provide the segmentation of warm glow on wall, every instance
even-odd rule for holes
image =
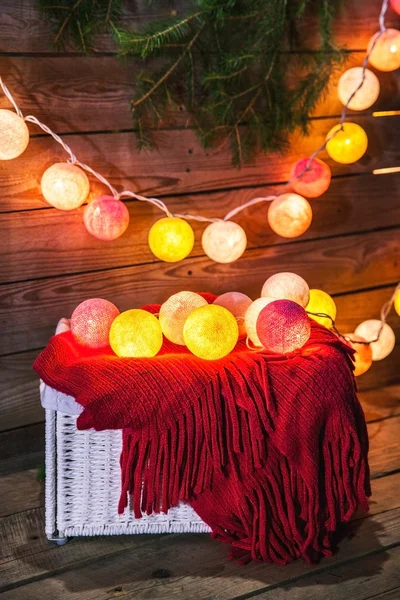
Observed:
[[[109,346],[109,334],[111,326],[114,320],[120,313],[117,307],[109,301],[99,298],[93,298],[84,301],[78,305],[72,313],[70,326],[73,335],[79,343],[94,348],[100,348]]]
[[[281,272],[273,275],[266,280],[262,288],[261,295],[263,297],[272,297],[276,299],[286,299],[294,301],[303,307],[306,307],[309,301],[309,287],[306,281],[297,274],[289,272]]]
[[[165,337],[176,344],[185,345],[183,334],[184,325],[187,318],[193,310],[202,306],[207,305],[207,301],[203,297],[196,293],[189,291],[182,291],[171,296],[161,305],[159,313],[159,319],[162,330]]]
[[[194,233],[192,228],[188,222],[178,217],[165,217],[155,222],[149,231],[148,242],[151,250],[157,258],[166,262],[176,262],[182,260],[188,256],[193,249],[194,241]]]
[[[10,160],[16,158],[22,154],[28,146],[29,140],[29,130],[24,120],[14,112],[6,109],[0,109],[0,160]]]
[[[359,376],[363,374],[371,367],[372,363],[372,350],[369,344],[367,344],[365,339],[352,333],[350,334],[345,334],[345,337],[347,337],[352,341],[346,340],[349,345],[355,350],[354,361],[354,367],[355,365],[354,374],[355,376]]]
[[[387,357],[392,351],[395,345],[395,335],[392,328],[386,323],[384,323],[382,328],[382,321],[375,319],[371,319],[363,322],[355,329],[355,334],[371,342],[372,358],[373,361],[378,361]],[[379,340],[377,338],[380,331]]]
[[[114,240],[121,236],[127,229],[129,222],[129,211],[123,202],[111,196],[104,195],[95,199],[86,206],[84,212],[84,223],[86,228],[91,235],[99,240],[108,241]]]
[[[316,158],[311,160],[308,158],[302,158],[294,164],[291,172],[290,179],[293,190],[298,194],[307,198],[315,198],[320,196],[326,192],[329,187],[331,180],[331,171],[328,165],[324,162]]]
[[[158,353],[162,346],[163,338],[161,327],[157,318],[152,314],[144,310],[138,309],[131,309],[120,314],[113,322],[110,331],[109,339],[111,347],[117,356],[122,357],[132,357],[136,358],[145,357],[153,357]]]
[[[327,315],[331,318],[321,316],[321,317],[309,314],[309,317],[328,328],[332,328],[333,322],[336,318],[336,306],[334,301],[330,295],[323,291],[318,289],[310,289],[310,299],[306,309],[307,312],[312,313],[322,313]]]
[[[77,166],[67,163],[55,163],[44,172],[41,181],[41,191],[46,201],[57,209],[69,211],[79,207],[84,203],[88,196],[90,187],[88,179],[85,172]]]
[[[338,96],[343,105],[346,105],[352,95],[361,83],[362,85],[355,94],[347,106],[352,110],[359,111],[368,109],[375,103],[379,96],[380,86],[378,78],[373,72],[368,69],[365,70],[364,83],[362,83],[363,76],[363,71],[362,67],[354,67],[344,72],[340,78],[338,84]]]
[[[329,132],[327,136],[327,144],[326,149],[330,157],[338,163],[349,164],[356,162],[365,154],[368,146],[368,139],[364,129],[355,123],[345,122],[342,127],[340,124],[333,127]],[[330,138],[337,130],[338,132],[334,137]]]
[[[252,299],[240,292],[227,292],[217,297],[213,304],[221,306],[227,309],[236,318],[239,329],[239,339],[246,337],[246,331],[244,319],[247,309],[252,303]]]
[[[202,236],[202,246],[207,256],[216,262],[225,264],[233,262],[239,258],[246,249],[247,241],[246,235],[242,227],[233,221],[215,221],[206,227]]]
[[[304,308],[295,302],[288,300],[275,300],[263,308],[258,316],[256,328],[258,337],[262,345],[266,351],[283,354],[292,352],[300,348],[306,343],[310,336],[311,329],[310,320]]]
[[[400,31],[392,28],[388,28],[376,39],[379,33],[376,33],[371,39],[368,46],[368,51],[370,51],[375,40],[376,42],[369,59],[369,63],[375,68],[381,71],[393,71],[400,68]]]
[[[286,238],[294,238],[300,236],[307,230],[311,223],[312,219],[312,212],[311,207],[308,201],[300,195],[293,193],[287,193],[281,195],[271,202],[268,212],[268,221],[271,228],[276,234]]]
[[[185,322],[183,335],[185,343],[188,348],[194,355],[207,360],[214,360],[222,358],[231,352],[237,343],[239,334],[238,326],[235,317],[226,309],[220,306],[212,304],[208,304],[192,311]]]

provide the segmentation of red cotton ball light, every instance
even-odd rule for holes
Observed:
[[[400,15],[400,0],[390,0],[390,3],[392,8],[396,13]]]
[[[111,326],[114,320],[120,313],[117,307],[112,303],[107,300],[99,298],[93,298],[84,301],[77,306],[73,312],[71,318],[71,331],[75,339],[81,344],[93,348],[102,348],[109,346],[109,334]]]
[[[300,195],[309,198],[315,198],[320,196],[326,192],[329,187],[331,180],[331,172],[330,168],[326,163],[319,159],[315,158],[311,160],[308,158],[302,158],[294,164],[291,172],[290,179],[292,183],[292,187],[295,192]],[[307,168],[309,162],[310,160],[309,168]]]
[[[261,310],[257,322],[257,334],[263,347],[270,352],[284,354],[292,352],[300,348],[306,343],[310,336],[311,328],[310,320],[304,308],[295,302],[288,300],[277,300],[270,303]]]
[[[125,204],[119,200],[111,196],[103,195],[95,199],[86,206],[84,212],[84,223],[87,230],[93,237],[103,241],[111,241],[116,239],[122,235],[127,229],[129,222],[129,212]]]

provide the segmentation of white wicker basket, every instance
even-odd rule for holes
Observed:
[[[79,431],[76,427],[77,414],[80,408],[73,399],[41,383],[41,401],[46,410],[45,456],[46,460],[45,479],[45,503],[46,513],[45,526],[46,536],[60,544],[66,543],[68,537],[81,536],[157,533],[210,532],[209,528],[189,506],[182,503],[163,514],[144,516],[137,520],[128,506],[121,516],[117,511],[120,494],[120,457],[122,445],[122,434],[121,430],[93,431]],[[61,406],[63,411],[53,409]]]

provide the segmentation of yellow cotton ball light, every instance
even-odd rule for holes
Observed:
[[[208,226],[204,231],[202,237],[202,247],[207,256],[216,262],[225,264],[233,262],[239,258],[246,249],[247,241],[245,232],[241,226],[234,222],[230,221],[215,221]]]
[[[386,323],[384,323],[382,328],[382,322],[377,319],[372,319],[362,322],[355,330],[355,334],[371,342],[370,346],[372,351],[372,361],[378,361],[384,359],[391,353],[395,345],[395,335],[392,328]]]
[[[227,292],[217,297],[213,303],[219,306],[226,308],[236,319],[239,329],[239,339],[246,337],[246,331],[244,319],[247,310],[252,303],[252,299],[246,295],[240,292]]]
[[[273,275],[266,280],[262,288],[261,295],[263,297],[272,297],[276,299],[283,299],[292,300],[304,308],[308,304],[310,295],[308,283],[304,279],[295,273],[287,272],[281,272]]]
[[[338,96],[343,105],[346,105],[353,93],[356,92],[349,104],[349,108],[356,111],[365,110],[372,106],[376,101],[379,95],[380,87],[379,81],[376,75],[368,69],[366,69],[363,84],[363,71],[362,67],[353,67],[344,72],[340,78],[338,84]],[[357,89],[362,82],[362,86],[357,91]]]
[[[323,291],[318,289],[310,289],[310,299],[305,311],[309,313],[322,313],[330,316],[332,318],[315,316],[314,314],[309,314],[309,317],[327,328],[332,328],[333,322],[336,318],[337,309],[334,301],[330,295]]]
[[[41,181],[41,191],[46,201],[57,209],[69,211],[80,207],[87,198],[90,187],[89,181],[84,171],[77,166],[67,163],[55,163],[44,172]]]
[[[208,304],[194,310],[188,317],[185,323],[183,332],[185,343],[189,350],[196,356],[208,360],[216,360],[222,358],[230,353],[234,348],[238,340],[239,332],[238,325],[234,316],[226,309],[220,306],[212,304]]]
[[[326,149],[330,157],[337,162],[343,164],[350,164],[359,160],[366,152],[368,145],[368,140],[367,135],[362,127],[355,123],[345,122],[342,127],[340,124],[333,127],[329,132],[326,139],[329,140],[326,145]]]
[[[159,313],[159,320],[162,331],[166,338],[176,344],[185,345],[183,334],[184,325],[187,318],[193,310],[202,306],[207,305],[207,301],[203,297],[196,293],[189,291],[183,291],[173,295],[165,302],[161,305]]]
[[[378,70],[387,72],[397,70],[400,66],[400,31],[392,28],[387,28],[382,34],[376,33],[370,40],[368,46],[368,52],[372,51],[369,59],[369,63]]]
[[[268,211],[268,221],[271,228],[277,235],[287,238],[294,238],[300,236],[307,230],[311,223],[312,219],[312,210],[308,201],[300,195],[293,193],[287,193],[281,195],[271,202]]]
[[[194,243],[194,233],[192,228],[188,222],[178,217],[165,217],[155,222],[152,226],[149,232],[148,241],[150,249],[157,258],[166,262],[177,262],[187,257],[193,249]]]
[[[400,317],[400,290],[399,290],[396,295],[394,301],[394,306],[395,310]]]
[[[115,318],[111,326],[109,339],[111,348],[118,357],[153,357],[158,353],[162,346],[163,340],[162,330],[158,319],[152,314],[144,310],[138,309],[132,309],[123,312]]]
[[[24,120],[13,111],[5,109],[0,109],[0,160],[10,160],[18,157],[24,152],[29,142],[29,130]]]
[[[245,314],[245,327],[248,339],[257,347],[262,347],[262,344],[257,333],[257,321],[260,313],[266,305],[276,300],[276,298],[270,297],[262,297],[253,301],[247,310]]]

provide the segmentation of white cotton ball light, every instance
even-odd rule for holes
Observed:
[[[285,299],[293,301],[305,308],[309,301],[310,293],[308,284],[304,279],[295,273],[287,272],[281,272],[273,275],[266,280],[262,288],[261,295],[263,297],[272,297],[276,299]]]
[[[5,109],[0,109],[0,160],[10,160],[18,157],[24,152],[29,142],[29,130],[24,120],[13,111]]]
[[[269,224],[272,230],[278,235],[285,238],[294,238],[303,234],[310,226],[312,219],[312,210],[308,201],[300,195],[293,193],[287,193],[279,196],[270,203],[267,216]]]
[[[189,315],[196,309],[207,304],[207,301],[197,293],[189,291],[183,291],[173,295],[165,302],[161,305],[159,313],[159,320],[162,331],[166,338],[178,345],[185,345],[183,334],[184,325]]]
[[[373,340],[377,339],[380,330],[382,325],[381,321],[377,319],[371,319],[363,322],[355,329],[355,335],[363,338],[367,341],[371,341],[372,357],[372,361],[378,361],[384,359],[391,353],[395,345],[395,335],[392,328],[387,323],[383,324],[382,330],[377,341],[372,341]]]
[[[247,336],[254,345],[258,347],[262,347],[262,344],[257,333],[257,321],[260,313],[265,306],[272,302],[276,300],[276,298],[270,297],[261,297],[252,302],[245,314],[245,327]]]
[[[55,163],[44,172],[41,181],[41,191],[46,201],[57,209],[69,211],[79,207],[86,201],[90,188],[90,184],[85,172],[77,166],[67,163]]]
[[[202,237],[202,246],[204,251],[208,257],[216,262],[224,264],[234,262],[242,255],[246,248],[247,240],[245,232],[241,226],[234,222],[230,221],[215,221],[208,226],[204,231]]]
[[[359,111],[368,109],[375,103],[379,95],[380,87],[379,81],[376,75],[368,69],[366,69],[364,82],[355,94],[348,105],[351,110]],[[338,84],[338,97],[342,104],[346,105],[349,99],[362,82],[363,75],[363,71],[362,67],[354,67],[344,72],[340,78]]]
[[[246,331],[244,319],[247,310],[252,303],[252,299],[240,292],[227,292],[217,297],[213,303],[214,304],[224,307],[235,317],[239,328],[239,339],[246,337]]]

